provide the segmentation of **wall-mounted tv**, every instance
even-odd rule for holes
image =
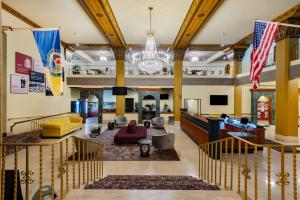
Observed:
[[[112,87],[112,94],[115,95],[127,95],[127,87]]]
[[[210,95],[210,105],[228,105],[228,95]]]
[[[169,98],[169,94],[160,94],[160,99],[163,100],[168,100]]]

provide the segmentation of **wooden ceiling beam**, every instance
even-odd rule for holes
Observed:
[[[3,2],[1,4],[3,10],[7,11],[9,13],[25,23],[34,28],[41,28],[43,27],[39,25],[28,18],[19,12],[14,9]],[[68,49],[69,50],[73,52],[76,50],[72,48],[67,43],[61,40],[61,43],[63,47]],[[14,28],[13,26],[12,28]]]
[[[188,46],[188,50],[191,51],[219,51],[223,50],[229,46],[232,46],[230,45],[223,46],[220,44],[192,44]]]
[[[126,48],[126,43],[121,32],[111,8],[109,3],[108,0],[77,0],[101,33],[105,35],[107,39],[113,47],[118,48]]]
[[[193,1],[186,16],[176,37],[173,43],[173,47],[176,48],[186,48],[189,44],[190,42],[205,25],[218,8],[224,1],[225,0],[193,0]]]
[[[285,12],[278,16],[271,21],[275,22],[282,22],[291,17],[295,15],[300,9],[300,3],[296,5]],[[248,35],[243,38],[234,44],[234,47],[242,45],[248,45],[249,41],[253,38],[253,33],[252,33]]]

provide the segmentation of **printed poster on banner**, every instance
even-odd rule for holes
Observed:
[[[15,72],[20,74],[29,75],[29,73],[32,69],[32,57],[26,55],[18,52],[15,52]]]
[[[28,77],[27,75],[11,74],[10,79],[10,92],[16,94],[27,94],[28,92],[28,88],[29,82]]]

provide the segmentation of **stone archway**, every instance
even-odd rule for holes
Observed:
[[[270,124],[274,124],[275,122],[275,109],[276,105],[275,96],[275,90],[273,89],[258,89],[256,90],[251,90],[251,117],[252,121],[258,122],[257,121],[257,104],[258,100],[261,96],[265,96],[269,98],[270,100],[271,106],[270,104],[271,110],[270,116],[271,114]]]
[[[80,98],[82,106],[81,113],[82,118],[83,116],[83,123],[87,122],[86,121],[87,115],[87,113],[85,113],[85,102],[89,95],[95,95],[97,97],[98,101],[98,123],[101,124],[103,120],[103,111],[102,113],[103,107],[103,90],[101,89],[92,89],[86,88],[88,89],[81,89],[80,92]]]
[[[142,105],[143,107],[142,103],[144,99],[145,96],[153,96],[154,100],[155,98],[156,106],[155,117],[160,116],[160,92],[158,91],[142,91],[144,92],[139,92],[138,97],[138,123],[142,123]]]

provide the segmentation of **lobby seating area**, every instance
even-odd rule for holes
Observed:
[[[137,142],[139,139],[143,139],[147,137],[147,129],[143,126],[138,126],[136,123],[136,121],[130,121],[128,125],[121,128],[118,131],[115,135],[114,138],[114,142],[117,144],[137,144]]]

